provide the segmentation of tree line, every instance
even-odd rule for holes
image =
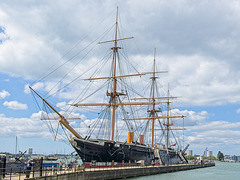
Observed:
[[[224,160],[224,156],[222,152],[220,150],[217,155],[217,157],[213,156],[208,157],[204,156],[203,155],[203,160],[207,159],[210,160],[216,160],[223,161]],[[192,156],[193,155],[188,155],[187,158],[189,160],[198,160],[196,159],[201,156],[198,155]]]

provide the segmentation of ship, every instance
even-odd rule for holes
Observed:
[[[88,131],[91,132],[83,138],[70,124],[66,117],[61,113],[36,91],[30,86],[31,91],[41,99],[58,117],[58,125],[60,124],[66,128],[72,135],[69,139],[70,143],[82,160],[84,162],[90,162],[94,161],[98,162],[135,163],[140,161],[147,165],[157,162],[162,165],[167,164],[181,164],[188,163],[185,153],[189,145],[184,148],[173,148],[179,144],[170,144],[170,133],[176,130],[184,130],[184,128],[173,128],[172,118],[185,118],[181,115],[170,115],[170,101],[178,97],[170,96],[169,88],[167,96],[158,97],[156,94],[157,88],[156,83],[158,73],[166,73],[166,71],[157,71],[155,58],[156,50],[154,51],[153,68],[151,72],[147,72],[132,74],[123,74],[119,69],[121,63],[119,59],[120,56],[119,51],[123,48],[119,46],[119,41],[123,41],[134,38],[133,37],[121,38],[118,37],[118,10],[117,8],[114,37],[113,40],[110,40],[99,42],[100,44],[105,43],[112,43],[113,45],[110,49],[112,53],[110,76],[104,77],[92,77],[84,79],[86,81],[106,80],[110,83],[106,85],[108,89],[102,93],[106,95],[105,102],[98,103],[94,102],[90,103],[73,103],[68,105],[79,108],[93,106],[100,107],[105,107],[105,113],[101,112],[97,120],[100,125],[98,125],[98,131],[100,135],[93,138],[92,136],[92,132],[97,125],[93,125],[94,127]],[[150,93],[150,97],[138,97],[132,98],[127,95],[131,94],[125,89],[124,89],[119,92],[119,84],[120,82],[122,87],[126,78],[144,76],[147,75],[151,75],[150,79],[151,83]],[[120,140],[119,129],[117,129],[117,124],[122,124],[128,130],[127,135],[124,136],[124,140]],[[156,142],[156,131],[162,132],[165,140],[165,145]],[[145,107],[146,112],[141,114],[141,117],[134,117],[137,113],[135,107],[140,107]],[[168,109],[163,112],[163,110],[157,107],[158,105],[165,103]],[[122,116],[117,115],[120,110],[124,112]],[[157,123],[161,126],[158,129],[155,127]],[[147,126],[143,128],[143,122]],[[126,111],[125,107],[131,109]],[[148,133],[148,138],[147,136],[143,133]],[[130,87],[126,84],[125,88]],[[103,130],[99,129],[103,126]],[[99,138],[101,134],[102,138]],[[149,142],[146,141],[147,138]]]

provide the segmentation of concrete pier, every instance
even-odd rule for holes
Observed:
[[[215,166],[215,163],[206,163],[202,164],[183,164],[179,165],[157,166],[148,166],[140,167],[142,166],[113,168],[91,169],[86,169],[85,171],[81,171],[71,172],[63,174],[58,174],[39,177],[31,178],[29,179],[36,180],[75,180],[79,179],[84,180],[98,180],[103,179],[101,180],[116,179],[127,178],[140,176],[144,176],[156,174],[167,173],[179,171],[189,170],[199,168],[203,168],[208,167]]]

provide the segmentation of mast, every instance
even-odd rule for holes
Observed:
[[[17,148],[18,144],[17,137],[16,135],[16,139],[15,150],[15,154],[17,154]]]
[[[152,106],[151,117],[154,117],[155,117],[155,79],[156,81],[155,72],[155,61],[156,51],[156,47],[154,50],[154,59],[153,70],[152,85],[152,102],[153,102]],[[151,143],[151,147],[153,147],[154,143],[154,131],[155,123],[155,119],[153,118],[152,121],[152,132]]]
[[[117,6],[116,18],[116,22],[115,37],[115,41],[113,49],[112,47],[114,54],[114,60],[113,79],[113,83],[112,100],[112,104],[113,102],[112,109],[112,117],[111,134],[111,140],[114,141],[114,137],[115,123],[116,104],[116,91],[117,87],[116,72],[116,61],[118,48],[117,45],[117,35],[118,19],[118,8]]]
[[[117,42],[121,40],[130,39],[134,37],[121,38],[119,39],[117,38],[118,22],[118,8],[117,6],[116,19],[115,32],[115,36],[114,40],[112,40],[100,42],[98,43],[103,43],[114,42],[114,46],[111,48],[113,51],[113,72],[112,77],[95,78],[85,79],[88,80],[101,79],[105,79],[112,78],[113,84],[111,93],[107,93],[108,96],[110,96],[110,102],[105,104],[93,103],[95,104],[86,104],[84,105],[95,106],[110,105],[112,108],[112,112],[111,131],[111,136],[110,138],[113,142],[114,140],[115,122],[116,113],[116,109],[119,104],[118,102],[117,104],[117,97],[121,95],[125,95],[125,94],[117,92],[117,78],[122,77],[127,77],[126,75],[122,76],[117,76],[117,57],[118,49],[120,49],[122,48],[117,46]],[[71,106],[85,106],[82,104],[74,104]],[[142,74],[135,74],[133,75],[129,75],[132,76],[138,76]],[[130,103],[126,105],[133,105]],[[143,74],[147,74],[149,73],[145,73]],[[121,105],[123,105],[122,103]]]
[[[163,130],[167,131],[166,142],[166,149],[170,148],[169,147],[169,131],[172,130],[187,130],[184,128],[172,128],[170,127],[174,124],[172,123],[170,123],[170,118],[182,118],[186,117],[182,115],[183,116],[171,116],[169,115],[170,109],[170,97],[171,99],[170,95],[169,84],[168,87],[168,101],[166,102],[167,104],[167,117],[166,115],[167,122],[163,125],[167,127],[164,129],[155,129],[158,130]]]
[[[169,112],[170,106],[170,99],[174,99],[178,97],[170,97],[169,86],[168,89],[168,93],[167,97],[155,97],[155,93],[156,75],[157,71],[156,73],[156,59],[155,61],[156,53],[156,47],[154,50],[154,57],[153,70],[152,75],[153,73],[153,77],[151,77],[152,81],[152,97],[148,98],[136,98],[133,100],[150,99],[152,100],[152,109],[147,111],[150,112],[150,117],[144,118],[125,119],[122,120],[152,120],[151,135],[151,147],[154,147],[154,134],[155,130],[158,130],[167,131],[166,142],[166,146],[167,150],[169,146],[169,131],[172,130],[185,130],[185,128],[176,128],[174,129],[170,127],[174,124],[170,123],[170,118],[182,118],[186,117],[182,115],[180,116],[170,116]],[[159,112],[159,110],[156,110],[155,107],[156,104],[161,104],[158,102],[156,102],[156,99],[167,99],[167,102],[160,102],[163,103],[167,103],[167,115],[165,116],[156,116],[156,112]],[[163,125],[167,127],[163,129],[155,129],[155,120],[158,119],[167,119],[167,123]]]
[[[168,149],[169,143],[169,132],[171,124],[170,126],[169,121],[169,108],[170,102],[168,98],[167,104],[167,121],[166,128],[167,132],[166,143],[166,149]],[[169,84],[168,87],[168,97],[170,96],[169,89]]]

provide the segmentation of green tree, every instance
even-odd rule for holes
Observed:
[[[189,155],[187,157],[188,160],[196,160],[197,158],[195,156]]]
[[[220,150],[217,155],[217,159],[220,161],[223,161],[224,160],[224,156],[222,152]]]
[[[210,156],[210,160],[216,160],[216,157],[214,156]]]
[[[208,157],[204,156],[201,158],[204,160],[208,159]]]

